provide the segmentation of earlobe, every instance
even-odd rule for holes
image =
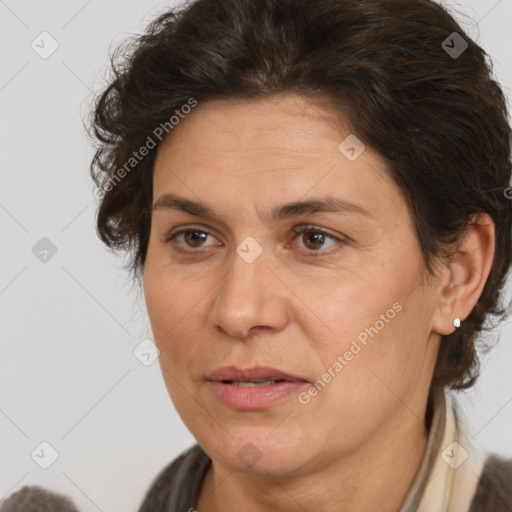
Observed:
[[[473,218],[462,241],[458,245],[444,270],[445,274],[444,282],[441,286],[432,325],[432,330],[443,335],[450,335],[461,325],[461,321],[470,315],[482,292],[490,272],[494,258],[495,248],[495,224],[488,214],[476,214]]]

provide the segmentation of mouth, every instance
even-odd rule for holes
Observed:
[[[207,380],[216,382],[220,382],[236,386],[249,387],[270,385],[281,382],[301,382],[308,383],[309,381],[302,376],[289,374],[277,369],[269,367],[256,367],[245,369],[241,369],[234,366],[226,366],[218,369],[208,375]]]
[[[209,375],[207,379],[216,398],[227,407],[238,410],[249,410],[266,409],[279,404],[283,399],[287,399],[304,389],[310,382],[302,376],[289,374],[271,367],[257,367],[244,370],[233,366],[220,368]]]
[[[223,383],[228,384],[235,386],[242,387],[248,387],[265,386],[275,384],[279,382],[285,382],[285,380],[260,379],[262,380],[239,381],[241,380],[230,381],[224,380]]]

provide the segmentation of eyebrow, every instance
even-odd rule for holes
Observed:
[[[273,222],[277,222],[301,215],[309,215],[317,213],[326,213],[357,214],[374,218],[374,215],[359,205],[342,199],[331,196],[327,196],[308,200],[303,200],[284,204],[274,208],[270,214],[270,218]],[[161,195],[153,205],[153,211],[169,209],[181,211],[195,216],[208,217],[221,220],[218,214],[209,206],[203,202],[198,202],[169,193],[166,193]]]

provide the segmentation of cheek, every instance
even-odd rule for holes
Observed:
[[[179,288],[174,279],[170,279],[168,271],[155,267],[150,260],[146,264],[144,275],[144,293],[147,310],[155,343],[160,351],[160,365],[173,375],[180,367],[177,363],[181,349],[176,335],[180,327],[180,319],[186,318],[186,305],[182,299],[182,294],[178,293]],[[168,376],[164,373],[163,377],[167,380]]]
[[[197,283],[192,279],[183,279],[183,268],[170,266],[165,264],[165,255],[155,249],[149,248],[144,271],[144,293],[147,310],[156,340],[161,342],[172,334],[174,328],[178,323],[193,307],[199,292],[195,290]]]
[[[197,277],[182,277],[183,270],[158,267],[149,262],[145,269],[144,278],[144,292],[147,309],[155,342],[160,351],[160,363],[163,369],[180,380],[189,379],[193,376],[193,361],[201,361],[201,351],[204,358],[206,338],[200,333],[207,319],[208,288],[201,287]],[[164,371],[163,375],[169,386],[176,386],[171,376]]]
[[[334,333],[328,342],[315,343],[314,347],[321,364],[318,375],[320,394],[335,410],[366,416],[366,412],[360,409],[362,402],[370,416],[372,410],[381,410],[393,402],[407,401],[412,390],[423,376],[424,365],[427,358],[428,315],[425,311],[426,297],[420,296],[420,289],[411,294],[411,287],[395,288],[390,291],[390,286],[378,287],[376,283],[372,286],[368,285],[350,289],[345,286],[343,293],[331,294],[332,299],[324,302],[322,318]]]
[[[189,405],[186,396],[182,396],[185,389],[190,387],[187,381],[190,375],[190,361],[192,356],[190,342],[185,335],[184,330],[191,327],[187,324],[186,305],[183,301],[181,295],[176,292],[178,288],[175,281],[161,277],[166,274],[163,270],[157,270],[147,264],[144,275],[144,292],[147,310],[155,343],[159,350],[159,362],[162,374],[169,396],[176,408],[185,414]]]
[[[168,300],[169,292],[167,282],[159,278],[159,273],[146,266],[144,277],[144,293],[146,306],[156,344],[160,344],[162,338],[167,330],[171,328],[173,323],[173,318],[176,313],[176,309],[172,307]]]

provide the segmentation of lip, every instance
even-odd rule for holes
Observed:
[[[241,369],[234,366],[225,366],[213,372],[207,377],[210,387],[217,398],[224,405],[233,409],[246,410],[264,409],[277,404],[282,400],[300,392],[305,386],[310,385],[309,381],[300,376],[292,375],[270,367],[256,367],[245,369]],[[272,384],[249,387],[241,387],[224,382],[227,381],[263,380],[263,379],[280,381]]]
[[[259,366],[245,369],[241,369],[235,366],[225,366],[216,370],[207,376],[207,380],[220,382],[225,381],[236,381],[261,380],[265,379],[272,380],[282,380],[290,382],[299,382],[308,383],[309,381],[303,377],[286,373],[280,370],[270,367]]]

